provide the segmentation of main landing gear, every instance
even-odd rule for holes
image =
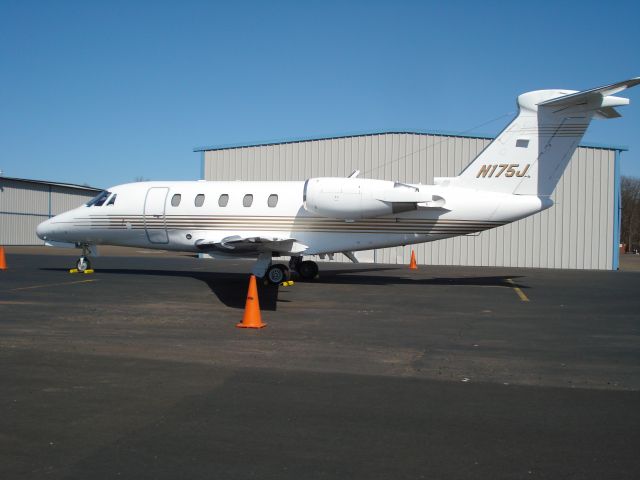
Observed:
[[[278,285],[290,279],[292,270],[296,272],[302,280],[313,280],[318,274],[319,268],[316,262],[310,261],[302,261],[302,257],[299,256],[290,258],[289,267],[282,264],[272,264],[267,269],[264,277],[270,285]]]
[[[272,285],[278,285],[290,278],[290,270],[287,266],[280,264],[272,264],[267,270],[265,276],[266,280]]]
[[[297,272],[300,277],[304,280],[311,280],[315,278],[318,274],[319,270],[317,263],[309,260],[305,261],[302,260],[302,256],[292,256],[289,263],[289,267],[293,270]]]
[[[300,278],[304,280],[310,280],[315,278],[318,274],[319,269],[317,263],[312,261],[303,261],[301,256],[292,256],[288,266],[281,264],[271,264],[271,252],[264,252],[259,256],[257,261],[254,265],[252,272],[255,276],[263,279],[269,284],[274,285],[278,285],[285,281],[289,280],[292,271],[296,271]]]

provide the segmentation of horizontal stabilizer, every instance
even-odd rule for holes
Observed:
[[[640,84],[640,76],[632,79],[627,80],[608,85],[566,95],[539,103],[540,106],[556,106],[577,105],[585,103],[590,98],[597,96],[605,97],[613,95],[633,86]]]
[[[617,118],[621,116],[613,107],[628,105],[630,99],[611,96],[614,94],[636,85],[640,84],[640,77],[616,83],[579,92],[574,92],[544,101],[538,103],[538,107],[549,109],[555,114],[566,114],[567,116],[574,113],[586,112],[593,111],[595,118],[606,119]]]

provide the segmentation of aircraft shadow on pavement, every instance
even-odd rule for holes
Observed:
[[[404,273],[399,273],[395,275],[386,275],[382,274],[372,275],[366,273],[394,270],[398,272],[397,268],[383,267],[370,267],[372,268],[342,269],[329,269],[321,272],[319,277],[309,283],[332,285],[408,285],[477,286],[487,286],[528,289],[528,287],[517,282],[518,276],[501,275],[497,276],[432,277],[424,278],[413,278]],[[136,275],[191,278],[201,281],[217,296],[220,301],[228,307],[242,309],[245,305],[248,286],[248,274],[232,272],[209,272],[181,270],[100,268],[95,271],[100,274]],[[277,310],[277,303],[291,301],[279,298],[280,286],[267,286],[258,280],[258,291],[261,310],[272,311]],[[56,271],[68,271],[60,268],[41,268],[41,270]],[[294,273],[293,279],[297,280]]]
[[[510,288],[517,287],[528,290],[528,286],[518,283],[517,279],[524,277],[520,276],[507,275],[485,276],[464,276],[415,278],[411,278],[407,276],[395,275],[391,276],[379,275],[374,276],[353,274],[352,272],[336,271],[321,272],[320,277],[314,280],[315,283],[332,284],[353,284],[376,285],[387,285],[391,284],[400,285],[438,285],[461,286],[489,286]]]
[[[247,296],[249,275],[245,273],[211,272],[180,270],[102,268],[98,268],[95,273],[102,274],[108,274],[154,276],[190,278],[196,279],[206,284],[222,303],[229,307],[236,308],[244,308]],[[257,284],[260,306],[262,310],[275,311],[278,301],[287,301],[278,299],[279,287],[275,286],[265,286],[258,280]],[[40,270],[59,271],[66,271],[66,269],[54,268],[43,268]]]

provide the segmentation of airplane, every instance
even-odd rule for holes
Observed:
[[[421,243],[480,232],[516,221],[549,208],[554,204],[550,197],[592,119],[610,119],[620,117],[616,107],[629,104],[629,99],[612,96],[640,83],[640,76],[624,81],[583,91],[553,89],[528,92],[517,97],[518,113],[508,126],[456,177],[435,178],[432,186],[358,177],[358,171],[345,178],[327,177],[309,178],[305,181],[160,181],[123,184],[105,190],[84,205],[51,218],[38,225],[36,233],[47,245],[83,248],[76,265],[78,271],[87,271],[96,245],[113,245],[209,254],[214,258],[243,257],[257,258],[251,272],[274,286],[288,279],[292,269],[303,279],[315,279],[319,269],[317,263],[302,257],[332,255],[340,251],[356,263],[355,251]],[[291,257],[288,265],[273,262],[273,257]]]

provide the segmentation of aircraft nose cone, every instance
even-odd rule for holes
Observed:
[[[52,220],[48,219],[38,225],[36,229],[36,233],[39,238],[43,240],[47,240],[49,235],[50,235],[51,229],[51,221]]]

